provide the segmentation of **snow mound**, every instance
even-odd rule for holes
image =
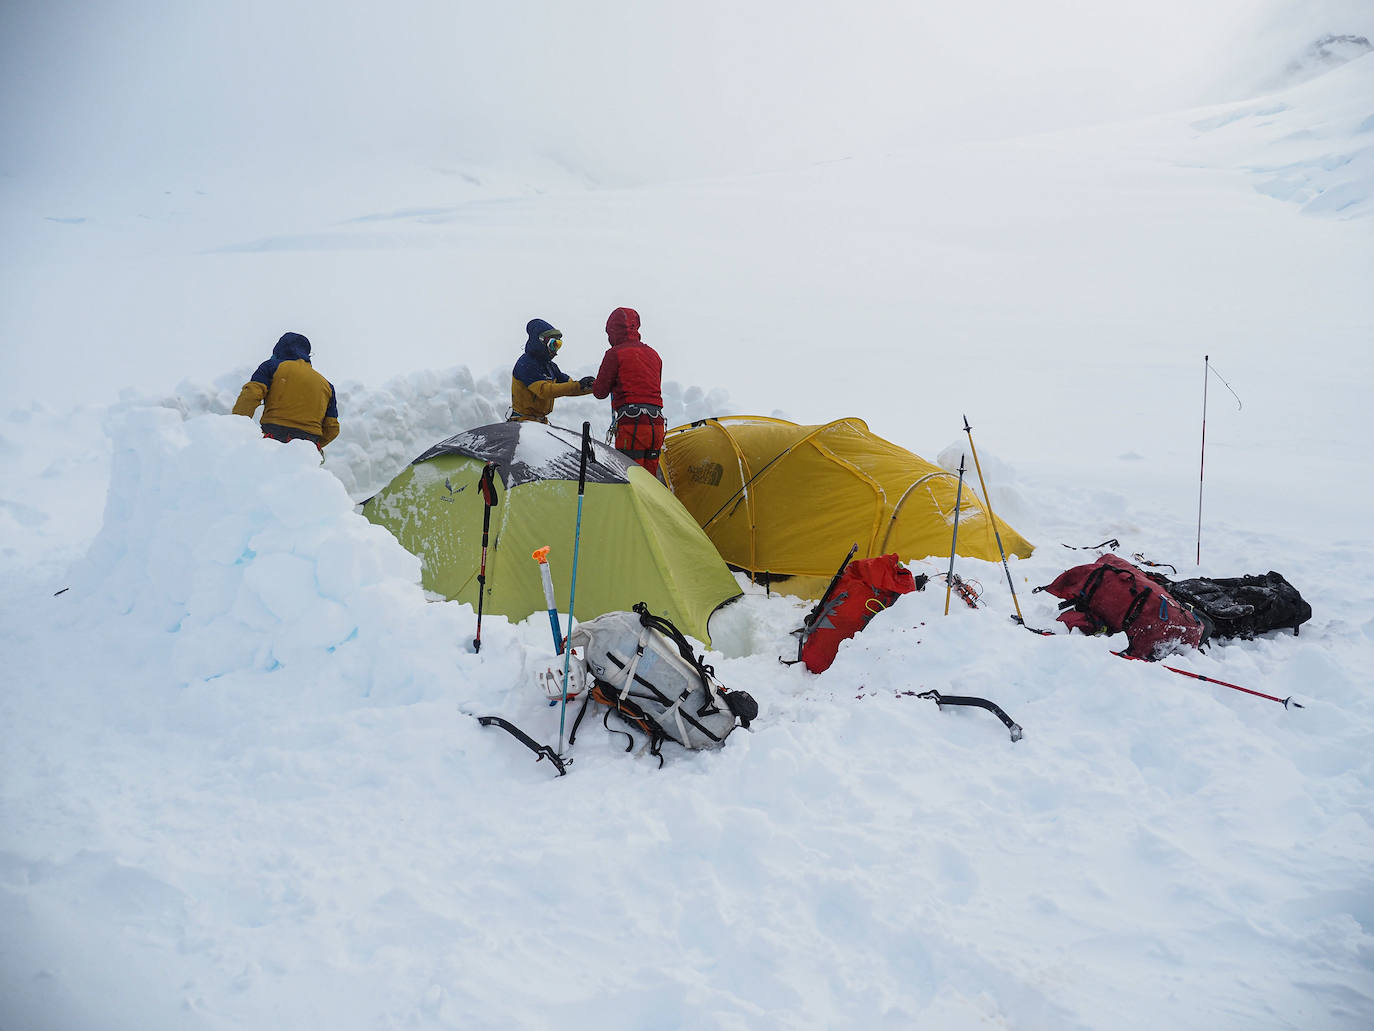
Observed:
[[[314,708],[417,701],[444,678],[432,661],[461,664],[440,642],[460,639],[455,607],[428,604],[419,585],[419,564],[390,534],[357,515],[340,481],[321,468],[318,451],[304,441],[281,445],[264,440],[248,419],[205,414],[185,421],[163,407],[122,407],[111,411],[107,428],[113,443],[113,463],[104,524],[70,578],[78,626],[95,626],[108,619],[119,641],[110,643],[152,692],[200,690],[215,684],[230,692],[268,674],[274,691]],[[429,665],[412,657],[425,652]]]
[[[423,370],[394,378],[373,389],[356,382],[336,383],[342,432],[325,450],[325,467],[337,477],[355,503],[364,501],[390,482],[408,463],[434,444],[465,430],[504,420],[509,409],[510,373],[498,370],[478,379],[466,365],[439,370]],[[225,373],[208,385],[184,380],[171,395],[140,399],[130,394],[125,400],[169,408],[186,420],[205,413],[228,414],[252,370],[246,367]],[[729,393],[720,387],[708,390],[671,381],[663,383],[664,413],[670,427],[728,412]],[[586,420],[599,440],[609,425],[609,401],[588,397],[560,399],[555,409],[554,422],[577,429]]]

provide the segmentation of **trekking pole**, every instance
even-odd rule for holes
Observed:
[[[1219,680],[1166,665],[1161,664],[1166,669],[1176,673],[1209,683],[1220,685],[1282,704],[1286,708],[1306,708],[1301,703],[1293,700],[1291,696],[1287,698],[1281,698]]]
[[[548,555],[551,550],[549,546],[544,546],[532,552],[532,558],[537,561],[539,565],[543,588],[555,646],[555,654],[561,654],[563,650],[563,638],[561,632],[548,559]]]
[[[1004,568],[1016,611],[1015,621],[1024,626],[1024,619],[1022,615],[997,525],[990,498],[982,473],[975,446],[972,439],[971,428],[964,414],[964,429],[968,437],[983,495],[983,499],[986,505],[1001,559]]]
[[[947,588],[944,615],[949,615],[950,599],[954,576],[954,567],[957,542],[957,534],[962,492],[962,486],[965,470],[965,456],[961,453],[961,462],[958,472],[959,476],[956,494],[956,503],[954,513],[953,532],[951,546],[951,555],[949,569],[947,576]]]
[[[478,578],[479,591],[476,634],[473,644],[473,652],[480,652],[481,642],[481,627],[486,580],[486,565],[491,511],[497,500],[494,478],[497,463],[488,462],[484,465],[479,482],[479,486],[483,496],[484,506],[483,526],[481,542],[481,555]]]
[[[587,466],[590,456],[591,447],[590,434],[590,421],[584,421],[582,431],[577,507],[569,604],[569,634],[572,632],[575,593],[580,539],[580,531],[585,488]],[[564,659],[563,684],[557,753],[562,756],[563,748],[568,679],[570,668],[571,647],[563,649]]]

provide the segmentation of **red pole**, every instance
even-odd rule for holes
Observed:
[[[1282,704],[1287,708],[1305,708],[1302,704],[1292,700],[1291,696],[1285,699],[1274,696],[1226,682],[1166,665],[1161,664],[1166,669],[1176,673],[1209,683],[1220,685]]]

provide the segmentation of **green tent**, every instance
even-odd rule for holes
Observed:
[[[547,545],[559,611],[567,613],[577,515],[581,434],[545,423],[497,423],[461,433],[430,448],[362,507],[366,518],[389,529],[403,546],[421,559],[423,587],[449,598],[477,605],[484,503],[479,483],[486,462],[497,464],[498,500],[491,513],[484,610],[518,620],[547,609],[534,550]],[[594,440],[583,502],[574,616],[581,621],[643,601],[656,614],[666,616],[684,632],[709,645],[708,618],[719,606],[741,594],[738,583],[696,521],[661,482],[616,451]]]

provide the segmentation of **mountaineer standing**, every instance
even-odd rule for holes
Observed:
[[[526,326],[527,336],[523,354],[513,366],[511,386],[511,410],[507,421],[534,421],[547,423],[557,397],[584,395],[590,391],[594,377],[588,376],[574,381],[559,368],[553,359],[562,346],[562,333],[545,320],[536,318],[529,321]]]
[[[612,401],[611,437],[617,449],[657,477],[665,433],[661,389],[662,360],[656,351],[642,341],[639,331],[641,322],[638,312],[628,307],[618,307],[609,316],[606,327],[609,344],[591,391],[599,399],[610,396]]]

